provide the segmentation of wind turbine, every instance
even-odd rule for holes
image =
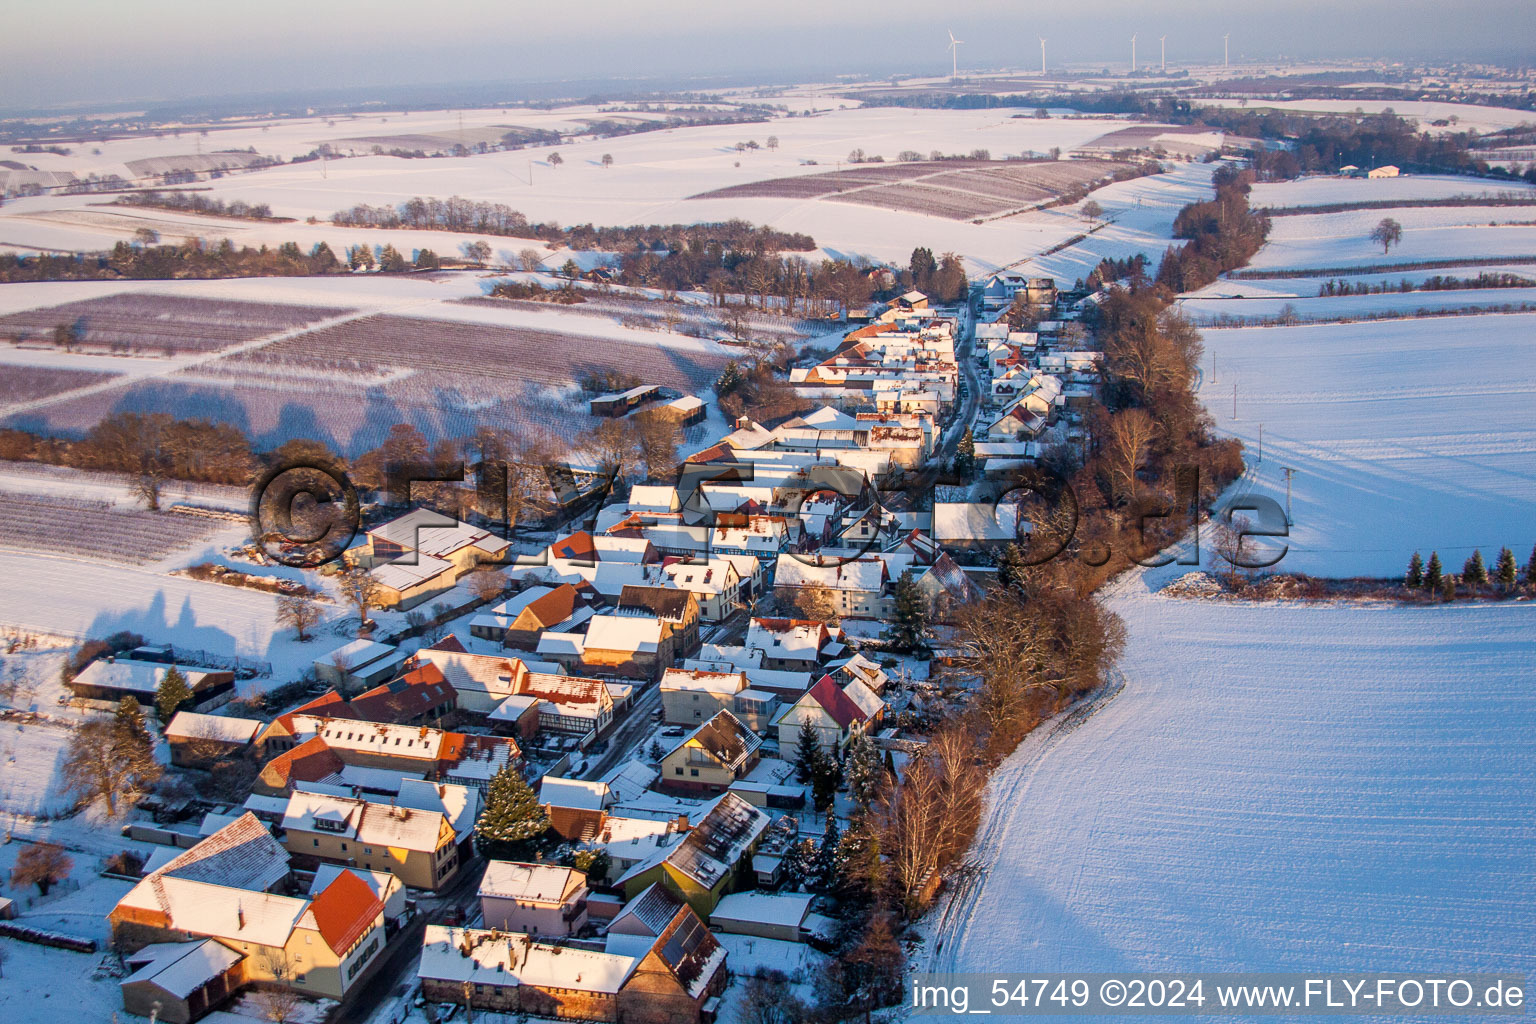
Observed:
[[[1133,34],[1131,38],[1131,72],[1134,74],[1136,70],[1136,46],[1137,36]]]
[[[1228,68],[1228,42],[1230,37],[1230,33],[1223,35],[1224,58],[1223,63],[1224,70]]]
[[[1048,40],[1044,37],[1040,37],[1039,41],[1041,49],[1041,72],[1043,77],[1046,73],[1046,62],[1045,45]]]
[[[951,51],[952,55],[952,80],[958,79],[957,66],[957,60],[958,46],[964,42],[955,38],[952,31],[947,29],[950,42],[948,47]]]
[[[1167,35],[1159,36],[1161,45],[1161,73],[1166,75],[1166,41]]]

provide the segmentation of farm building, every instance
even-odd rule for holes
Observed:
[[[182,711],[176,713],[164,731],[170,753],[171,763],[179,767],[204,767],[218,761],[252,755],[255,736],[266,724],[258,720],[218,716]]]
[[[198,1019],[245,984],[245,955],[211,938],[198,941],[154,943],[124,957],[124,964],[133,973],[120,983],[124,1009],[130,1013],[178,1024],[187,1024]]]
[[[711,927],[720,932],[749,935],[792,942],[802,942],[809,930],[807,922],[815,895],[810,893],[786,893],[742,892],[728,895],[722,899],[710,916]]]
[[[73,695],[88,706],[111,711],[126,696],[134,697],[150,714],[155,713],[155,697],[161,681],[172,665],[119,657],[100,659],[90,664],[65,685]],[[235,695],[234,673],[230,671],[186,668],[178,668],[193,692],[193,698],[185,705],[188,710],[206,712],[229,702]]]
[[[334,687],[343,694],[356,692],[376,686],[392,678],[408,655],[393,646],[365,639],[357,639],[312,662],[316,679]]]
[[[1393,178],[1400,176],[1400,169],[1394,165],[1384,165],[1371,169],[1366,176],[1370,179]]]
[[[661,407],[661,412],[668,417],[680,428],[703,422],[706,414],[706,403],[696,396],[688,395],[672,401]]]
[[[659,397],[660,387],[655,385],[642,385],[617,393],[607,394],[595,397],[589,402],[589,408],[592,415],[596,416],[615,417],[624,415],[645,403]]]

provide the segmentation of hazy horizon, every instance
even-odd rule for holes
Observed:
[[[1528,63],[1536,30],[1536,3],[1498,0],[1447,16],[1427,0],[1369,0],[1344,6],[1312,0],[1239,11],[1213,0],[1184,0],[1159,6],[1128,0],[1102,0],[1088,8],[1055,0],[1028,8],[995,0],[957,0],[942,11],[907,0],[892,0],[878,9],[787,0],[769,11],[745,10],[691,0],[660,0],[642,9],[608,0],[593,0],[574,16],[549,8],[489,7],[464,0],[444,0],[426,9],[397,0],[337,3],[324,7],[274,0],[258,8],[225,9],[178,0],[123,5],[94,0],[66,1],[12,15],[0,45],[0,105],[8,109],[383,88],[450,87],[471,83],[713,78],[746,81],[828,79],[840,74],[939,75],[949,71],[946,29],[962,39],[960,68],[1035,67],[1039,35],[1048,36],[1051,63],[1123,65],[1129,60],[1129,36],[1138,33],[1144,63],[1157,55],[1157,37],[1167,34],[1169,68],[1220,60],[1222,34],[1230,32],[1233,61],[1288,59]]]

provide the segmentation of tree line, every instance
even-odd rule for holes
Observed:
[[[1250,209],[1248,197],[1254,177],[1253,170],[1222,164],[1212,176],[1217,195],[1211,200],[1185,206],[1176,217],[1173,226],[1174,237],[1189,240],[1183,247],[1168,246],[1159,268],[1156,282],[1174,294],[1193,291],[1213,282],[1223,273],[1245,265],[1262,246],[1271,227],[1268,215]]]
[[[227,238],[215,244],[200,238],[190,238],[179,244],[157,244],[147,236],[138,244],[120,241],[107,253],[20,255],[0,252],[0,282],[11,283],[68,280],[107,280],[130,279],[159,280],[233,278],[283,276],[311,276],[342,272],[345,268],[325,242],[318,242],[306,252],[295,242],[287,242],[275,247],[237,247]]]
[[[288,220],[273,217],[269,203],[248,203],[242,200],[232,200],[228,201],[194,192],[175,191],[165,192],[152,190],[119,196],[114,204],[189,212],[239,219],[260,220]]]

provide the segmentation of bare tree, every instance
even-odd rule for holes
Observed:
[[[1104,208],[1095,200],[1091,199],[1084,203],[1080,210],[1080,215],[1084,221],[1091,223],[1097,222],[1104,214]]]
[[[489,243],[483,240],[464,243],[462,250],[467,260],[483,265],[488,262],[492,254],[492,248]]]
[[[109,815],[117,815],[119,801],[136,799],[159,778],[163,770],[154,757],[152,747],[130,735],[111,719],[85,722],[75,730],[60,770],[66,785],[88,802],[100,799],[105,801]]]
[[[73,861],[60,845],[38,841],[22,849],[18,855],[11,874],[11,884],[14,889],[36,884],[41,895],[46,895],[52,886],[66,879],[73,867]]]
[[[766,147],[771,151],[779,149],[779,138],[775,135],[769,135],[766,140]]]
[[[499,596],[505,591],[507,584],[507,578],[504,572],[496,570],[482,570],[471,573],[467,582],[468,589],[481,601],[488,602]]]
[[[549,166],[559,168],[565,161],[558,151],[550,153],[547,159]]]
[[[580,436],[579,444],[594,456],[602,468],[620,478],[624,477],[628,469],[632,467],[639,453],[639,441],[638,432],[633,424],[623,419],[607,419]]]
[[[878,812],[883,835],[882,849],[889,852],[890,864],[909,914],[919,911],[918,896],[931,871],[937,868],[939,824],[936,811],[939,801],[939,781],[930,763],[923,758],[908,763],[903,784],[890,792]]]
[[[1137,482],[1137,472],[1149,451],[1157,429],[1156,423],[1150,414],[1139,408],[1128,408],[1107,418],[1103,435],[1107,447],[1113,487],[1117,500],[1124,502],[1135,495]]]
[[[543,269],[542,257],[538,250],[531,248],[525,248],[518,251],[518,261],[522,270],[528,272],[537,272]]]
[[[291,988],[295,972],[295,965],[292,957],[283,949],[276,947],[263,947],[256,956],[256,964],[271,978],[271,984],[265,984],[252,992],[251,999],[263,1019],[273,1024],[284,1024],[291,1020],[303,998]]]
[[[1384,256],[1392,246],[1400,243],[1403,234],[1401,224],[1393,218],[1389,217],[1382,219],[1372,231],[1368,237],[1372,241],[1383,246]]]
[[[661,410],[647,409],[635,414],[635,424],[638,434],[640,456],[649,477],[653,479],[669,478],[676,473],[678,462],[677,453],[680,431],[675,420]]]
[[[1229,586],[1236,590],[1240,580],[1240,570],[1248,559],[1248,546],[1246,534],[1251,524],[1247,517],[1239,515],[1228,518],[1213,514],[1212,567],[1226,562]]]
[[[367,613],[370,608],[375,606],[380,596],[381,588],[377,581],[368,570],[358,567],[354,567],[341,572],[337,578],[337,586],[343,598],[357,610],[361,621],[360,628],[367,623]]]
[[[613,165],[614,161],[612,154],[608,153],[604,153],[601,158],[601,164],[605,169],[609,168]]]
[[[839,617],[835,598],[829,588],[820,584],[807,584],[785,589],[785,603],[801,618],[835,624]]]
[[[310,639],[308,631],[320,622],[322,612],[319,604],[313,597],[306,594],[281,595],[277,601],[276,620],[279,626],[294,628],[297,641],[303,642]]]

